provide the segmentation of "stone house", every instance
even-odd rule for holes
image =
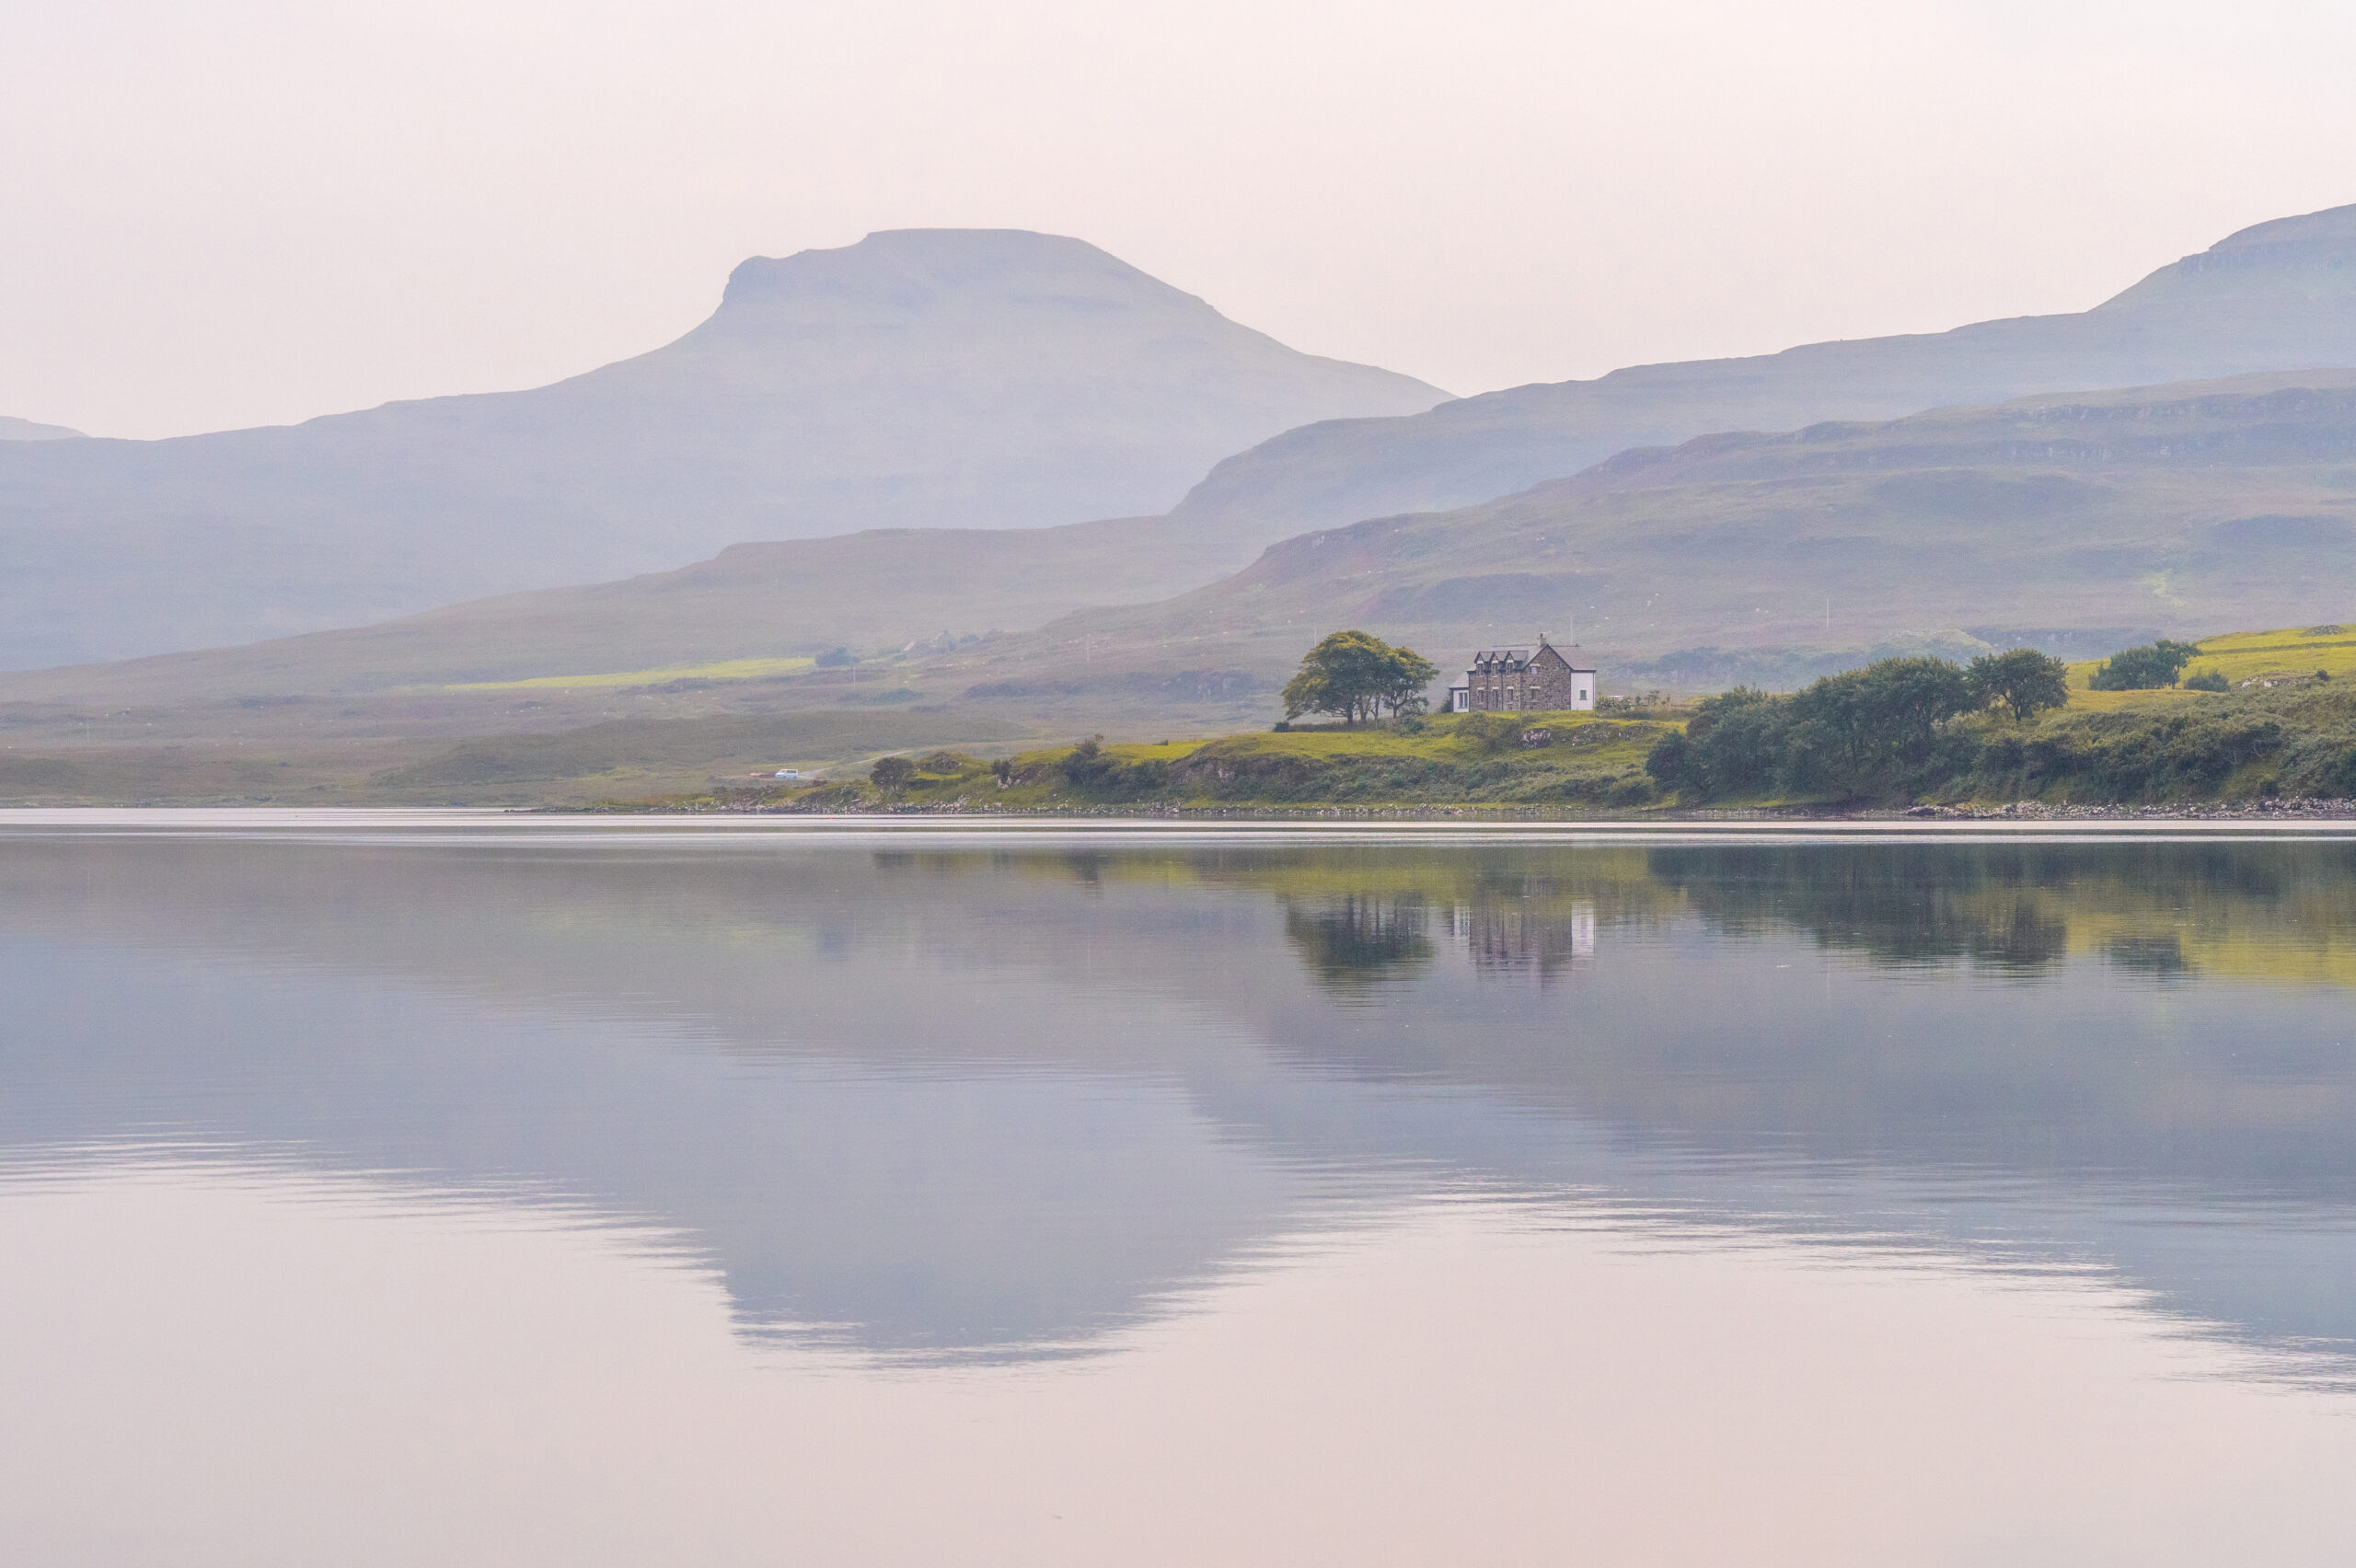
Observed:
[[[1595,670],[1579,664],[1553,648],[1542,632],[1535,649],[1486,649],[1475,654],[1463,680],[1449,686],[1447,707],[1449,711],[1502,711],[1507,712],[1592,710],[1595,698]]]

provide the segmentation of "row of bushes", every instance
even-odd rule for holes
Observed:
[[[1126,756],[1092,736],[1059,752],[990,762],[955,752],[884,757],[873,764],[867,779],[780,795],[802,810],[993,803],[1011,809],[1075,805],[1114,806],[1189,801],[1282,803],[1483,802],[1628,807],[1651,802],[1659,793],[1636,753],[1663,726],[1640,722],[1533,724],[1530,715],[1484,715],[1428,721],[1414,715],[1383,727],[1403,737],[1429,736],[1429,744],[1332,751],[1266,745],[1249,736],[1211,742],[1175,755]]]
[[[1658,785],[1690,805],[1747,797],[1898,803],[1918,800],[2065,798],[2084,803],[2153,802],[2216,796],[2239,774],[2249,792],[2340,798],[2356,795],[2356,702],[2330,689],[2207,697],[2189,705],[2048,715],[2036,722],[1997,718],[1956,698],[1952,677],[1967,674],[1935,660],[1893,660],[1823,680],[1790,698],[1741,689],[1701,702],[1686,731],[1655,745],[1646,766]]]
[[[1699,703],[1683,733],[1666,737],[1655,745],[1646,766],[1660,785],[1695,801],[1759,795],[1848,798],[1885,792],[1926,771],[1946,768],[1940,744],[1951,721],[2001,705],[2018,722],[2067,700],[2063,666],[2044,654],[2024,650],[1976,659],[1969,668],[1930,656],[1894,658],[1822,678],[1789,698],[1743,686]]]

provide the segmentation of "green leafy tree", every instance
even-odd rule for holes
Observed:
[[[1288,721],[1308,712],[1335,714],[1350,723],[1378,716],[1386,706],[1395,713],[1415,710],[1424,705],[1422,691],[1438,674],[1437,667],[1410,649],[1396,648],[1363,631],[1350,630],[1330,634],[1306,655],[1282,694]]]
[[[2090,677],[2089,686],[2096,690],[2136,690],[2163,688],[2175,684],[2180,673],[2200,651],[2198,645],[2162,640],[2154,643],[2124,650],[2113,654]]]
[[[1750,687],[1738,687],[1698,702],[1683,732],[1667,734],[1652,748],[1645,767],[1661,789],[1678,791],[1690,803],[1768,790],[1781,765],[1789,736],[1791,699]]]
[[[892,793],[904,788],[915,778],[916,767],[912,760],[903,755],[879,758],[872,767],[870,779],[880,790]]]
[[[1424,710],[1427,706],[1426,689],[1439,674],[1437,666],[1412,650],[1403,646],[1392,648],[1385,684],[1378,695],[1394,717]]]
[[[1971,688],[1962,668],[1934,657],[1884,659],[1864,668],[1823,677],[1791,699],[1792,732],[1787,738],[1784,769],[1787,785],[1803,790],[1829,789],[1840,792],[1862,792],[1894,765],[1918,763],[1928,751],[1939,723],[1972,709]]]
[[[1682,734],[1663,737],[1647,758],[1646,770],[1662,789],[1677,790],[1689,802],[1779,791],[1852,797],[1881,789],[1930,758],[1943,722],[1972,709],[1971,686],[1961,667],[1934,658],[1900,658],[1824,677],[1787,698],[1740,687],[1698,704]]]
[[[2023,648],[1976,657],[1965,671],[1973,699],[1980,709],[2000,706],[2009,709],[2016,723],[2041,710],[2064,707],[2068,698],[2066,666],[2059,660],[2036,650]]]

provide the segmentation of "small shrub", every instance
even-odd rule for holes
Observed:
[[[1638,775],[1628,775],[1613,784],[1605,797],[1607,803],[1615,807],[1628,807],[1647,804],[1657,799],[1658,791],[1650,778]]]
[[[860,785],[850,782],[839,782],[822,785],[793,797],[796,806],[808,810],[837,810],[854,809],[865,803]]]
[[[1101,780],[1114,766],[1114,760],[1103,755],[1102,733],[1078,742],[1058,765],[1067,782],[1084,787]]]
[[[1456,732],[1487,753],[1499,753],[1518,739],[1524,727],[1518,718],[1501,713],[1484,712],[1465,715],[1458,722]]]
[[[2356,747],[2350,747],[2343,751],[2323,776],[2326,786],[2333,796],[2343,799],[2356,797]]]
[[[2220,693],[2228,692],[2231,686],[2221,672],[2212,669],[2197,673],[2188,676],[2182,682],[2183,689]]]

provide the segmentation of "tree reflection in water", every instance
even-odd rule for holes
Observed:
[[[1307,906],[1286,904],[1285,932],[1320,985],[1334,991],[1353,992],[1415,978],[1430,962],[1434,951],[1427,933],[1427,912],[1420,898],[1349,894]]]

